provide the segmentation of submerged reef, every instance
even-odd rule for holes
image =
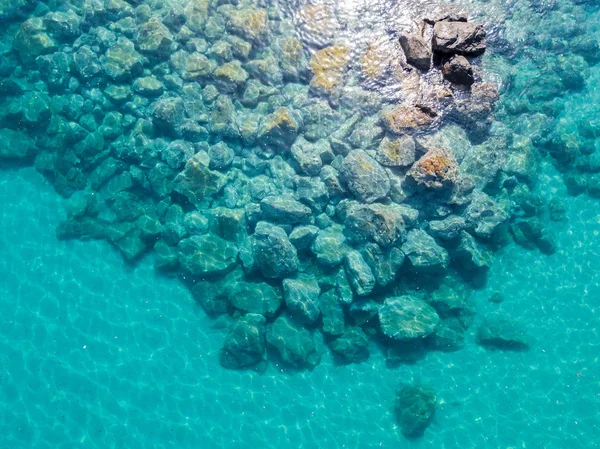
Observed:
[[[550,254],[557,249],[538,217],[547,210],[559,221],[565,210],[532,194],[538,154],[533,151],[534,142],[515,140],[511,131],[493,119],[499,95],[496,84],[487,80],[480,59],[487,46],[485,28],[457,10],[422,18],[418,26],[399,28],[386,39],[358,48],[336,35],[341,20],[325,6],[307,5],[298,10],[297,26],[279,10],[264,3],[193,0],[184,2],[75,0],[69,2],[17,3],[4,17],[11,46],[2,50],[0,93],[0,160],[34,165],[68,201],[68,216],[57,229],[59,239],[106,239],[132,263],[148,253],[161,273],[180,277],[206,314],[230,316],[232,322],[219,357],[225,368],[263,370],[270,359],[298,369],[311,369],[320,362],[324,342],[339,363],[357,363],[369,358],[369,342],[380,344],[391,363],[411,363],[429,350],[459,350],[474,314],[469,291],[483,284],[495,252],[512,238],[521,245]],[[579,167],[566,175],[571,191],[594,191],[594,158],[557,130],[539,137],[534,145],[544,148],[563,167]],[[406,435],[421,433],[432,415],[436,395],[412,387],[402,392],[400,401],[415,403],[419,417],[400,417]],[[580,55],[556,59],[557,83],[575,89],[583,83],[576,75],[593,58],[592,43],[582,43]],[[494,322],[479,330],[481,344],[526,347],[506,322]],[[503,113],[516,113],[527,105],[503,103]],[[595,136],[592,122],[580,132]],[[508,329],[509,337],[495,335]]]
[[[309,5],[300,11],[304,25],[327,40],[312,46],[277,9],[249,3],[219,4],[205,0],[184,3],[80,2],[36,5],[24,22],[17,13],[8,30],[14,40],[2,59],[2,160],[32,163],[69,202],[68,218],[57,229],[58,238],[107,239],[132,263],[150,251],[160,272],[179,275],[202,307],[211,315],[228,314],[234,321],[222,347],[221,362],[226,368],[264,368],[268,354],[295,368],[313,368],[321,357],[314,333],[322,332],[336,359],[343,363],[362,361],[369,357],[368,340],[372,338],[388,349],[391,362],[414,359],[423,349],[458,349],[474,312],[461,279],[482,280],[491,263],[493,250],[507,238],[512,205],[508,198],[488,193],[505,167],[507,136],[500,134],[487,141],[498,93],[493,84],[485,82],[468,59],[485,52],[485,30],[459,13],[423,20],[420,30],[393,36],[391,51],[381,52],[371,44],[356,66],[352,48],[324,32],[332,29],[322,21],[333,12]],[[548,251],[543,231],[521,220],[510,227],[515,237]],[[399,98],[389,99],[362,81],[364,76],[384,84],[389,76],[404,83]],[[447,135],[461,146],[448,145]]]

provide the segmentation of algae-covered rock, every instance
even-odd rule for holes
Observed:
[[[296,138],[301,126],[301,121],[299,117],[289,109],[282,107],[273,113],[264,117],[260,124],[257,136],[258,142],[265,146],[274,150],[284,150],[289,148]]]
[[[277,351],[284,362],[296,368],[301,368],[311,369],[318,364],[320,360],[320,356],[317,352],[312,332],[298,325],[289,317],[285,315],[281,315],[268,327],[267,334],[267,343]]]
[[[142,25],[138,29],[137,44],[139,51],[158,57],[166,57],[170,55],[170,52],[173,48],[174,40],[168,28],[158,19],[158,18],[154,17]]]
[[[207,276],[224,274],[232,270],[235,266],[237,260],[238,250],[234,244],[215,235],[211,234],[205,235],[196,235],[183,240],[178,245],[180,263],[185,270],[195,276]]]
[[[422,272],[432,272],[436,273],[445,271],[447,267],[449,259],[448,252],[434,241],[435,240],[424,231],[419,229],[411,229],[407,235],[406,240],[402,246],[402,250],[415,269]]]
[[[410,296],[397,297],[387,298],[382,306],[380,307],[378,312],[381,330],[383,334],[392,339],[400,341],[423,338],[433,333],[439,321],[439,317],[435,310],[428,304],[424,301]]]
[[[321,139],[314,143],[309,142],[303,137],[299,137],[294,143],[291,148],[291,153],[293,158],[296,163],[297,169],[299,173],[311,176],[316,176],[320,173],[323,163],[323,157],[327,160],[331,160],[333,155],[332,156],[330,145],[327,140]]]
[[[134,43],[124,37],[119,37],[115,44],[108,49],[105,55],[101,57],[101,62],[103,69],[107,76],[117,81],[126,81],[136,77],[142,74],[144,59],[135,49]]]
[[[507,315],[496,314],[486,317],[479,327],[477,334],[477,340],[478,344],[494,349],[515,350],[523,350],[529,348],[529,338],[519,324],[513,319]]]
[[[381,165],[392,167],[404,167],[411,166],[415,160],[415,143],[412,137],[408,136],[402,136],[398,138],[393,138],[385,137],[379,145],[374,157]]]
[[[493,236],[496,231],[508,220],[508,215],[504,209],[499,204],[486,194],[480,191],[475,191],[471,202],[467,207],[464,213],[464,217],[468,227],[472,231],[475,236],[482,238],[489,238]]]
[[[406,132],[413,131],[420,128],[424,128],[432,124],[437,115],[435,111],[429,108],[420,105],[404,104],[395,107],[383,109],[381,113],[382,122],[388,131],[395,134],[401,135]]]
[[[384,169],[373,159],[365,152],[361,150],[354,150],[345,157],[340,169],[340,177],[343,182],[347,184],[348,188],[359,201],[367,203],[372,203],[385,197],[388,193],[390,189],[390,184],[389,179]]]
[[[216,63],[210,60],[204,55],[197,52],[189,53],[184,50],[180,50],[170,56],[169,65],[186,81],[194,81],[210,75],[216,68]]]
[[[270,285],[264,282],[236,282],[228,288],[228,295],[230,304],[237,309],[243,312],[253,314],[261,314],[268,318],[274,315],[276,311],[280,308],[282,301],[280,293]]]
[[[429,424],[434,414],[437,402],[437,398],[435,392],[429,386],[414,384],[407,384],[400,387],[396,395],[396,403],[395,408],[397,419],[402,431],[403,435],[407,437],[416,437],[422,434]]]
[[[329,343],[329,346],[331,350],[340,361],[344,363],[359,363],[368,359],[370,354],[368,337],[360,327],[353,327],[346,330],[341,336]]]
[[[402,241],[406,236],[406,231],[403,216],[403,212],[401,206],[392,203],[387,205],[376,203],[367,205],[355,203],[349,206],[344,223],[344,231],[346,236],[352,241],[356,243],[362,243],[368,241],[372,241],[383,247],[388,247]]]
[[[235,61],[225,63],[218,67],[214,72],[215,81],[222,92],[234,92],[238,89],[244,86],[249,76],[247,72],[242,67],[239,61],[235,60]]]
[[[50,53],[57,49],[58,44],[53,37],[46,33],[46,28],[41,18],[34,17],[25,21],[21,24],[13,42],[13,47],[18,53],[23,63],[30,63],[34,62],[36,57],[41,55]]]
[[[223,187],[225,183],[224,177],[219,173],[208,168],[208,161],[204,159],[200,152],[188,160],[183,171],[176,176],[174,183],[174,189],[178,192],[186,197],[193,204],[202,204],[205,199],[209,198],[219,192]]]
[[[229,330],[219,354],[219,359],[222,366],[231,369],[242,369],[250,367],[266,360],[266,320],[262,315],[256,314],[248,314],[240,318],[230,326]]]
[[[263,221],[256,225],[255,232],[251,237],[251,242],[254,258],[259,269],[263,275],[268,278],[284,278],[294,274],[298,269],[298,262],[297,252],[295,248],[289,240],[284,230],[279,227]]]
[[[320,314],[319,303],[320,288],[315,277],[302,275],[294,279],[283,279],[283,285],[284,297],[287,309],[292,317],[301,322],[308,324],[313,324],[318,318]]]
[[[334,88],[342,82],[345,71],[350,59],[350,50],[345,45],[334,45],[318,51],[313,54],[310,62],[310,66],[313,73],[313,77],[310,84],[313,88],[327,92],[332,92]]]
[[[226,25],[229,30],[247,40],[259,44],[263,43],[268,39],[270,30],[268,13],[265,9],[257,8],[244,8],[246,9],[231,10],[228,14],[228,21]]]
[[[430,189],[437,189],[448,188],[456,183],[459,172],[459,167],[454,157],[450,151],[440,148],[433,148],[420,158],[412,167],[407,175],[418,185]]]

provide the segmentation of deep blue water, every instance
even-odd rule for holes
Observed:
[[[534,191],[546,200],[559,198],[566,204],[566,221],[543,223],[554,232],[558,251],[550,257],[511,243],[497,252],[485,287],[474,291],[475,321],[466,333],[465,347],[455,352],[430,352],[417,363],[390,367],[374,343],[368,362],[341,366],[334,364],[327,351],[315,370],[295,372],[271,362],[265,372],[225,370],[219,363],[219,350],[227,332],[225,320],[209,319],[180,281],[156,273],[151,255],[132,265],[125,262],[117,250],[104,241],[58,241],[55,228],[66,216],[66,202],[43,176],[30,167],[1,169],[0,175],[0,448],[266,448],[542,448],[546,449],[591,448],[600,446],[600,221],[598,197],[568,195],[561,174],[547,157],[537,168],[539,179]],[[556,15],[585,2],[481,2],[471,2],[479,18],[509,16],[503,34],[530,52],[506,59],[492,50],[484,61],[488,76],[504,86],[504,98],[518,97],[535,82],[543,82],[544,72],[532,67],[535,54],[555,58],[531,46],[521,33],[537,30],[533,20],[543,16],[562,25]],[[394,416],[394,394],[400,382],[422,381],[435,387],[439,403],[433,421],[420,439],[405,439],[400,432]],[[498,313],[511,315],[531,338],[531,349],[522,352],[485,349],[474,342],[476,329],[483,317]],[[598,114],[600,66],[589,67],[583,89],[564,93],[562,106],[556,113],[567,133],[575,131],[579,123]],[[521,137],[539,132],[534,118],[500,113],[498,119]],[[591,8],[585,11],[587,33],[598,35],[598,12]],[[499,304],[488,301],[496,291],[505,299]]]

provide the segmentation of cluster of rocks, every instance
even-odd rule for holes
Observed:
[[[221,352],[221,363],[228,368],[263,368],[270,353],[294,368],[312,368],[321,360],[323,341],[340,363],[365,361],[372,340],[385,344],[390,361],[411,361],[426,349],[452,350],[459,348],[474,314],[465,282],[481,283],[492,261],[492,252],[510,233],[546,251],[550,240],[519,211],[528,209],[525,158],[515,160],[509,153],[509,132],[497,132],[491,140],[473,146],[467,137],[473,123],[488,123],[498,93],[490,83],[473,82],[466,98],[458,95],[453,107],[466,131],[453,124],[438,131],[431,123],[439,119],[437,111],[423,103],[393,103],[359,86],[342,90],[350,69],[350,51],[342,44],[326,45],[310,54],[306,42],[276,8],[262,8],[247,2],[189,1],[182,5],[154,2],[85,0],[78,6],[62,3],[53,9],[39,2],[28,20],[11,22],[7,33],[15,38],[0,60],[0,143],[0,159],[33,164],[69,202],[68,217],[57,229],[58,238],[107,239],[132,263],[151,251],[158,271],[179,276],[209,315],[230,315],[232,322]],[[431,20],[433,53],[442,54],[445,77],[455,83],[462,57],[483,52],[485,32],[461,17]],[[410,54],[419,36],[402,40],[409,62],[417,61]],[[448,90],[441,97],[453,97],[452,84],[442,80]],[[523,204],[516,204],[514,191],[522,191]]]

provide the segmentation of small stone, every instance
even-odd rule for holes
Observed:
[[[437,400],[436,394],[430,387],[423,385],[414,385],[406,384],[399,389],[396,396],[396,415],[402,431],[403,435],[407,437],[414,437],[422,434],[429,424],[435,411]]]

